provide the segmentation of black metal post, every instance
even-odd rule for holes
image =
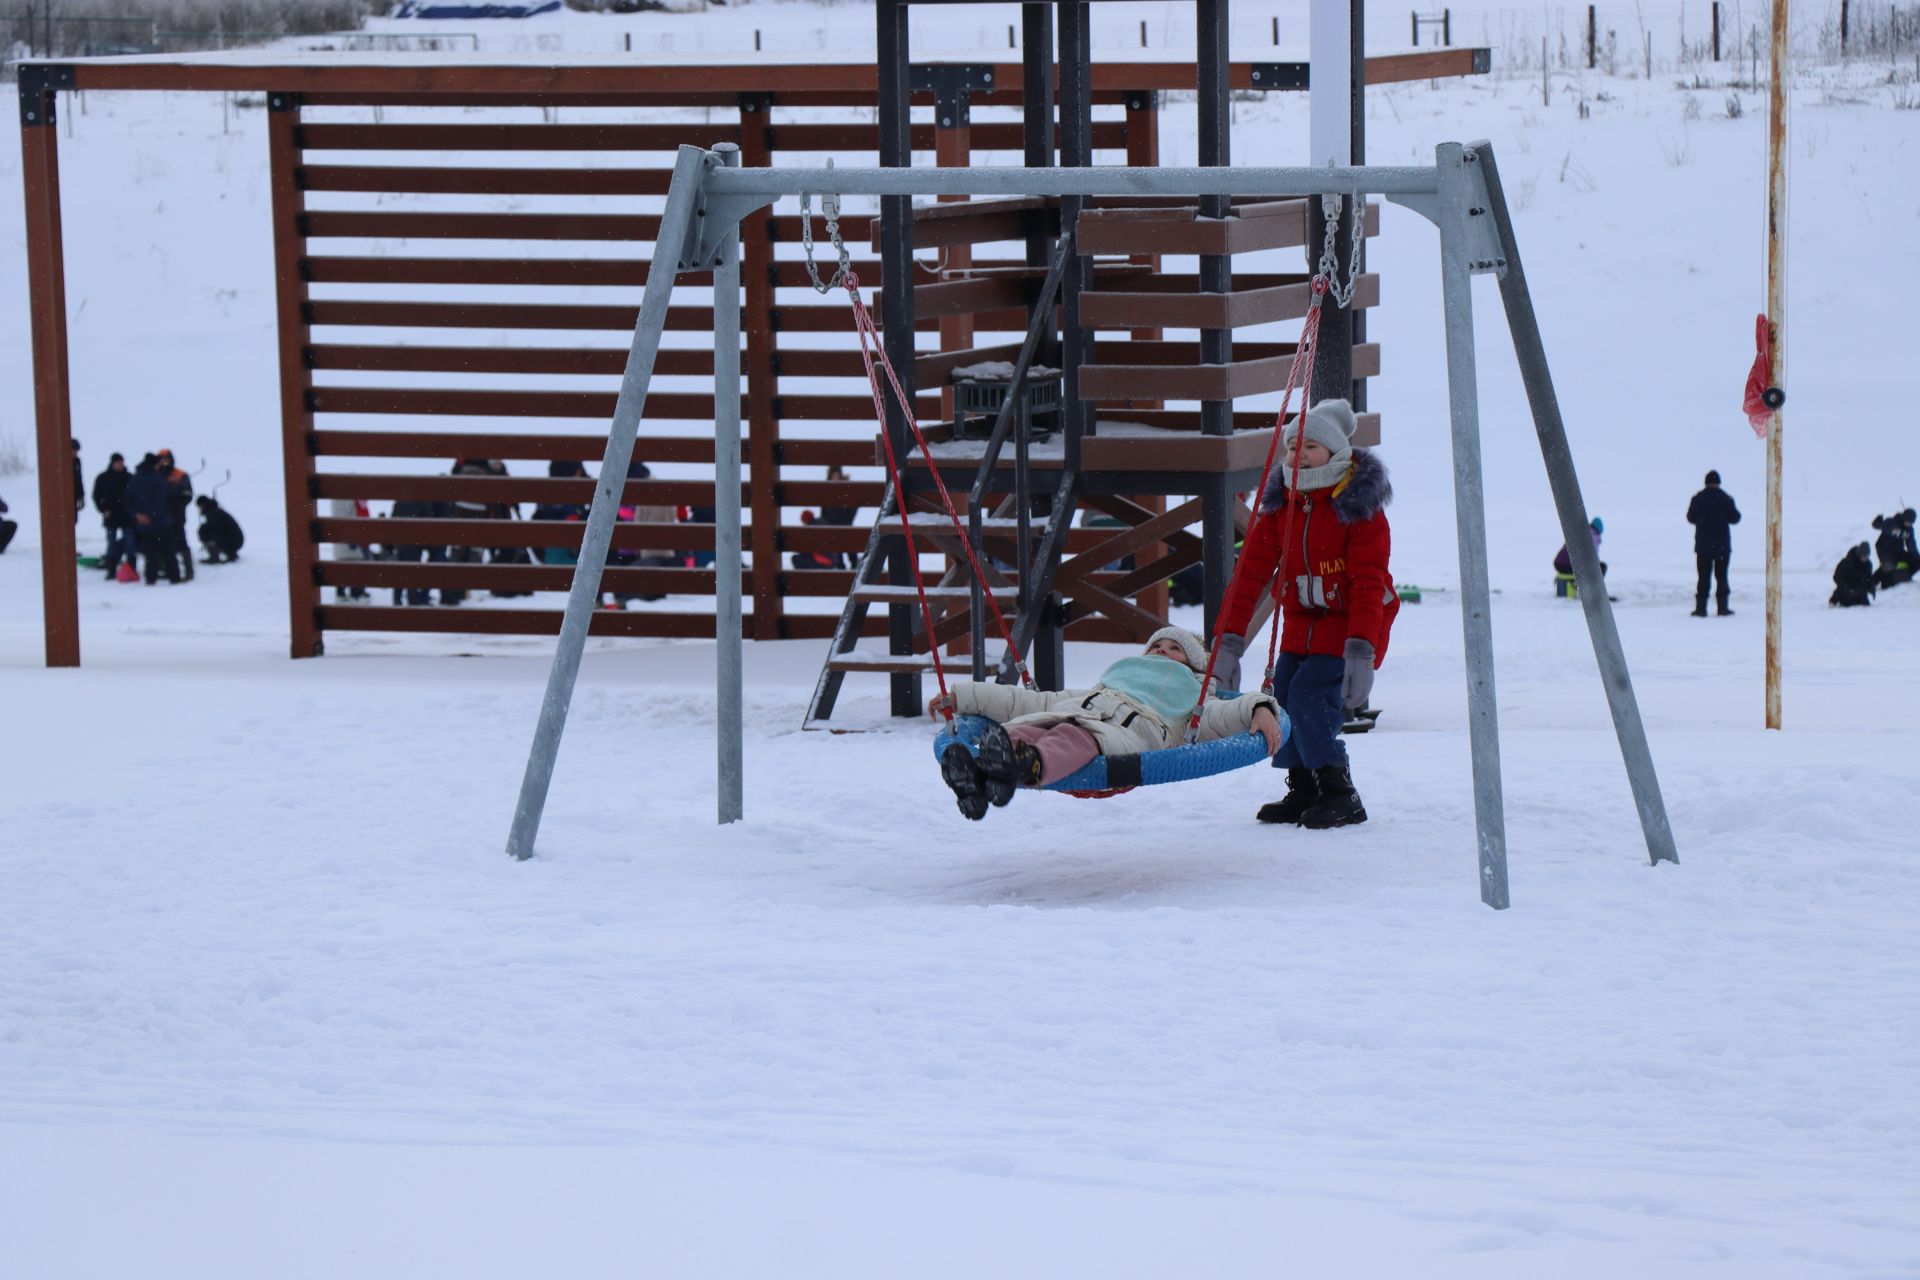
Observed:
[[[1199,165],[1209,167],[1230,165],[1229,0],[1196,0],[1196,46]],[[1203,532],[1202,551],[1204,631],[1209,638],[1233,568],[1235,530],[1231,489],[1226,475],[1207,476],[1202,487]],[[1202,255],[1199,261],[1199,290],[1204,293],[1229,293],[1232,287],[1231,257],[1224,255]],[[1210,329],[1199,332],[1200,359],[1203,364],[1226,365],[1232,361],[1232,330]],[[1228,400],[1201,403],[1202,434],[1222,436],[1232,433],[1232,401]],[[1200,197],[1199,217],[1224,219],[1231,215],[1231,199],[1221,196]]]
[[[1718,0],[1714,0],[1711,6],[1711,44],[1713,61],[1717,62],[1721,61],[1720,14],[1720,5]]]
[[[1594,69],[1597,64],[1597,29],[1596,6],[1590,4],[1587,9],[1587,52],[1589,69]]]
[[[881,197],[883,263],[881,297],[883,338],[888,356],[911,400],[914,390],[915,324],[912,273],[912,214],[910,197]],[[906,7],[891,0],[876,2],[876,66],[878,74],[879,163],[882,167],[911,167],[909,33]],[[890,675],[891,711],[894,716],[917,716],[922,710],[922,679],[916,672]],[[893,604],[889,610],[889,653],[908,654],[913,648],[915,612],[908,604]],[[898,457],[907,457],[911,434],[897,404],[887,401],[885,427]],[[889,584],[911,585],[904,539],[899,539],[889,562]],[[897,500],[904,510],[909,504],[906,475]]]

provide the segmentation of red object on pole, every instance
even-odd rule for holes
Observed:
[[[1757,437],[1764,439],[1767,435],[1773,415],[1784,400],[1784,394],[1773,386],[1773,366],[1770,322],[1765,314],[1756,316],[1756,355],[1746,380],[1743,409]]]

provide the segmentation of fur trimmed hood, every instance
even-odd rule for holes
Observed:
[[[1342,523],[1351,524],[1366,520],[1383,509],[1392,501],[1392,490],[1385,465],[1366,447],[1354,447],[1351,472],[1343,485],[1339,487],[1331,502]],[[1282,504],[1286,491],[1283,459],[1276,463],[1262,496],[1259,511],[1265,513],[1276,509]]]

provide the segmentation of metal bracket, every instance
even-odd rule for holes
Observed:
[[[1465,218],[1465,228],[1469,271],[1474,275],[1491,274],[1503,279],[1507,269],[1507,258],[1491,210],[1491,193],[1482,167],[1479,163],[1478,147],[1485,144],[1474,144],[1463,151],[1461,159],[1467,171],[1471,192]]]
[[[957,128],[970,124],[970,97],[972,92],[992,90],[995,83],[994,66],[985,64],[916,64],[909,67],[909,88],[911,92],[931,92],[935,99],[935,122],[937,128]]]
[[[273,113],[280,113],[297,111],[301,104],[300,95],[287,92],[269,92],[266,99],[268,110]]]
[[[1310,88],[1310,65],[1305,62],[1290,62],[1252,63],[1250,70],[1252,88],[1261,91],[1302,91]]]
[[[17,78],[22,128],[55,124],[56,113],[54,93],[75,90],[75,68],[69,64],[45,63],[23,63],[17,65]]]
[[[676,261],[677,270],[684,272],[713,270],[721,264],[721,245],[730,232],[734,232],[745,217],[774,203],[774,197],[754,195],[714,195],[703,184],[697,198],[693,217],[688,227],[687,236]],[[709,172],[737,160],[738,148],[733,144],[721,143],[706,154],[706,167]]]
[[[1125,109],[1130,112],[1158,110],[1161,105],[1161,93],[1156,90],[1146,90],[1144,91],[1128,91],[1125,96]]]

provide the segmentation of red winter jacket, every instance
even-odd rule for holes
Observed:
[[[1389,570],[1390,530],[1384,507],[1392,497],[1385,467],[1367,449],[1355,447],[1349,475],[1332,487],[1295,494],[1284,487],[1282,470],[1276,466],[1246,538],[1216,625],[1216,634],[1244,634],[1262,594],[1271,588],[1285,614],[1279,649],[1287,653],[1341,656],[1347,638],[1361,638],[1373,643],[1377,668],[1386,655],[1390,627],[1400,605]],[[1279,574],[1282,541],[1288,539],[1290,510],[1291,528],[1283,567]]]

